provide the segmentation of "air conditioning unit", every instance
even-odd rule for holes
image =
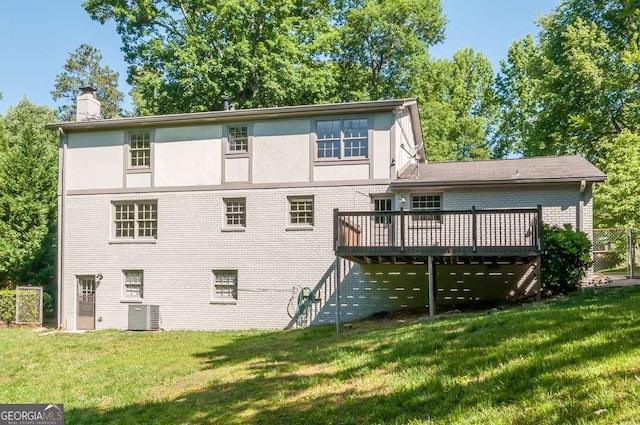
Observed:
[[[146,305],[136,304],[134,305],[129,305],[128,316],[128,330],[137,331],[160,330],[160,307],[157,305]]]

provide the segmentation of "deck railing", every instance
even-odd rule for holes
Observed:
[[[542,248],[542,211],[540,206],[537,208],[515,209],[473,209],[460,211],[434,211],[426,212],[404,211],[376,212],[345,212],[334,210],[334,227],[335,249],[337,254],[360,254],[400,255],[404,253],[441,255],[446,254],[463,254],[502,253],[507,254],[512,251],[530,252],[540,252]]]

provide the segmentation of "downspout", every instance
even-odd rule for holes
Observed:
[[[578,214],[576,226],[578,231],[584,231],[584,201],[585,193],[587,185],[586,184],[586,180],[581,180],[580,184],[579,193],[579,197]]]
[[[68,136],[64,133],[63,129],[59,126],[58,131],[60,138],[59,152],[58,189],[57,197],[58,201],[57,234],[57,295],[57,328],[63,328],[63,304],[64,258],[64,222],[65,200],[66,190],[65,179],[66,175],[65,170],[65,163],[68,140]]]

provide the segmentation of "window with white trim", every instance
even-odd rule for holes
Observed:
[[[129,168],[150,168],[151,164],[151,131],[132,131],[128,133],[129,157]]]
[[[238,286],[238,277],[237,270],[214,270],[213,301],[237,301]]]
[[[124,270],[123,273],[123,278],[124,282],[123,289],[123,299],[143,299],[143,270]]]
[[[295,227],[309,227],[314,225],[314,201],[312,196],[310,197],[289,197],[289,220],[288,224]]]
[[[316,122],[316,155],[317,159],[364,159],[368,158],[368,120],[363,118],[353,119],[325,120]]]
[[[225,210],[225,223],[226,227],[238,228],[242,228],[246,227],[246,198],[224,198]]]
[[[442,201],[441,195],[437,194],[411,194],[411,208],[413,221],[422,222],[439,222],[441,215],[433,212],[441,211]]]
[[[228,126],[228,153],[244,153],[248,152],[248,128],[245,124],[244,126]]]
[[[130,202],[113,202],[114,216],[114,235],[116,239],[157,239],[157,201],[132,201]]]

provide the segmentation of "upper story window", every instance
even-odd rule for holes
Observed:
[[[228,153],[248,153],[248,128],[245,124],[244,126],[228,126]]]
[[[227,227],[232,228],[242,228],[246,227],[246,198],[232,198],[230,199],[224,199],[225,209],[225,222]]]
[[[289,225],[296,227],[311,227],[314,223],[314,206],[313,197],[289,197]]]
[[[150,168],[151,164],[151,131],[133,131],[128,133],[129,155],[129,168]]]
[[[157,239],[157,205],[156,201],[141,201],[139,202],[118,202],[113,204],[114,210],[114,234],[116,239]]]
[[[317,150],[316,155],[318,159],[342,159],[340,158],[361,159],[368,158],[368,119],[342,119],[340,120],[316,121],[316,136]]]

